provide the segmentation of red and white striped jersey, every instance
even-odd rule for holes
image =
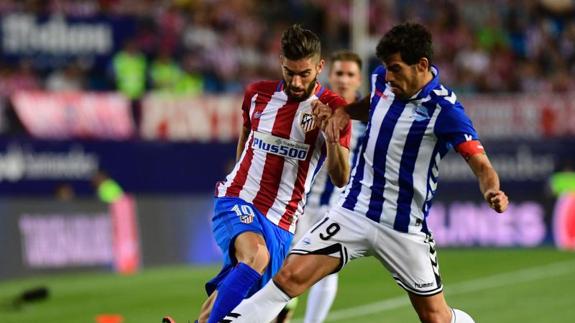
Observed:
[[[304,101],[297,101],[288,97],[284,90],[284,81],[262,81],[250,85],[246,90],[242,106],[244,126],[251,129],[241,156],[233,169],[224,182],[217,183],[216,197],[238,197],[252,204],[274,224],[293,233],[297,219],[303,212],[306,196],[310,188],[314,176],[320,168],[326,156],[325,140],[319,129],[315,124],[312,112],[311,101],[318,99],[333,109],[346,104],[345,100],[319,84],[312,95]],[[348,149],[351,133],[350,124],[340,133],[340,144]]]

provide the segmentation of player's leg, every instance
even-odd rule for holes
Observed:
[[[408,292],[412,304],[422,322],[431,322],[450,323],[455,316],[459,323],[474,322],[466,320],[462,315],[453,315],[454,311],[447,304],[442,291],[443,287],[439,271],[439,264],[434,241],[430,233],[418,232],[399,232],[382,224],[377,224],[378,236],[373,242],[373,248],[377,257],[391,273],[398,285]]]
[[[200,322],[207,322],[208,318],[213,306],[214,301],[217,295],[217,290],[215,290],[202,305],[202,306],[200,310],[200,314],[198,320]]]
[[[290,299],[299,295],[312,285],[327,275],[338,271],[351,259],[363,256],[367,250],[369,242],[366,237],[375,234],[370,224],[354,214],[347,215],[333,211],[313,227],[309,229],[302,239],[293,248],[279,273],[261,290],[253,296],[245,300],[229,314],[226,317],[225,322],[268,322],[275,318]]]
[[[308,297],[307,305],[305,314],[304,323],[319,323],[324,322],[336,296],[338,284],[338,274],[337,273],[326,276],[311,287]]]
[[[258,322],[269,322],[274,319],[293,297],[297,297],[317,281],[341,267],[341,260],[332,256],[314,254],[304,255],[291,254],[287,259],[284,265],[277,275],[263,288],[251,297],[245,300],[230,313],[226,317],[224,322],[235,322],[239,323]]]
[[[452,313],[445,300],[443,292],[430,296],[423,296],[408,292],[412,304],[422,322],[431,323],[451,323]]]
[[[468,323],[474,323],[474,320],[466,313],[460,310],[450,308],[445,300],[443,292],[430,296],[425,296],[417,295],[413,293],[409,293],[410,300],[419,317],[422,322]]]
[[[206,306],[202,314],[209,313],[208,323],[214,323],[220,320],[244,298],[260,280],[269,262],[269,249],[264,238],[268,231],[267,226],[269,221],[264,218],[252,205],[240,199],[234,198],[216,198],[214,217],[212,223],[215,238],[224,255],[224,265],[221,272],[213,279],[206,284],[206,291],[211,295],[216,289],[218,293],[214,297],[212,309]],[[273,236],[269,240],[273,240],[277,237]]]
[[[230,270],[226,277],[222,280],[217,289],[218,293],[215,297],[211,311],[209,313],[208,323],[215,323],[222,319],[227,313],[240,303],[242,299],[246,296],[253,286],[261,277],[269,262],[269,253],[264,240],[260,234],[253,232],[245,232],[238,235],[234,241],[234,256],[237,262],[234,268]]]

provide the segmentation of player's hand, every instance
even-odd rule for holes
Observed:
[[[317,121],[320,128],[320,129],[324,130],[327,125],[327,120],[331,117],[333,112],[331,108],[320,101],[319,100],[315,100],[311,103],[313,116]]]
[[[341,130],[342,130],[346,128],[346,127],[350,121],[350,117],[343,107],[341,107],[334,110],[332,116],[333,121],[340,131]]]
[[[484,199],[488,202],[489,206],[494,210],[499,213],[502,213],[507,209],[509,202],[507,195],[502,191],[500,190],[487,190],[484,195]]]

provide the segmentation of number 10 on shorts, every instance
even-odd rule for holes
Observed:
[[[248,205],[240,205],[236,204],[232,209],[237,215],[239,217],[241,222],[245,224],[249,224],[253,222],[253,219],[255,215],[253,209]]]

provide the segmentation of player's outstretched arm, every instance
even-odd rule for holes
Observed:
[[[500,184],[498,175],[492,166],[486,154],[476,154],[469,157],[467,161],[470,167],[478,179],[481,192],[491,208],[500,213],[504,212],[507,208],[509,203],[508,198],[504,192],[500,190]]]

